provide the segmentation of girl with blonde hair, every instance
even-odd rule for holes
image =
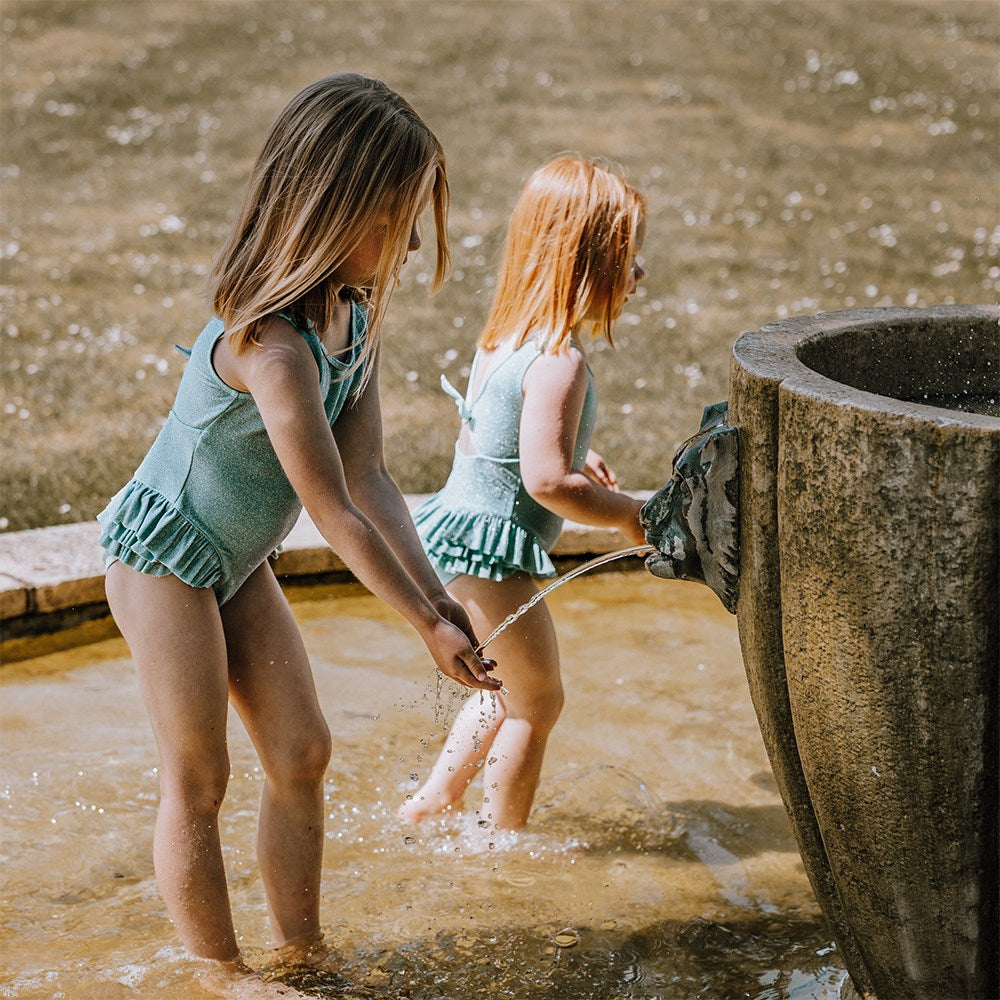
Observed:
[[[227,703],[232,702],[255,745],[265,772],[258,831],[258,856],[275,944],[303,957],[322,955],[318,906],[323,838],[323,782],[332,749],[303,642],[268,561],[305,507],[320,532],[362,583],[414,625],[442,673],[473,688],[495,689],[465,611],[447,595],[424,555],[400,493],[384,466],[378,385],[381,321],[406,253],[419,247],[418,218],[432,204],[437,238],[437,286],[449,262],[445,227],[448,191],[442,147],[408,103],[379,81],[341,73],[316,82],[297,95],[275,120],[254,168],[231,236],[214,263],[213,317],[195,342],[168,419],[133,478],[100,514],[108,603],[131,651],[160,754],[160,798],[154,842],[154,869],[170,915],[188,952],[243,974],[227,891],[217,819],[230,771],[226,739]]]
[[[532,578],[556,573],[548,554],[565,519],[620,529],[630,544],[645,543],[637,516],[642,502],[618,491],[616,476],[589,446],[596,415],[596,393],[581,338],[588,333],[612,343],[612,326],[644,273],[636,259],[644,237],[645,199],[618,175],[588,159],[563,155],[539,169],[528,179],[511,216],[495,299],[476,351],[464,398],[442,378],[444,388],[455,398],[462,421],[450,477],[442,490],[415,511],[414,518],[423,545],[448,591],[467,608],[475,628],[483,635],[538,592]],[[557,644],[550,614],[543,600],[496,639],[489,651],[503,666],[505,688],[491,709],[475,696],[466,701],[426,782],[399,807],[402,818],[415,822],[457,805],[475,774],[483,772],[483,818],[497,828],[517,829],[526,823],[538,782],[547,739],[564,703]]]

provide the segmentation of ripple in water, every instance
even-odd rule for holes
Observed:
[[[616,851],[653,852],[669,852],[684,835],[682,823],[651,791],[639,776],[625,769],[608,765],[589,765],[569,769],[556,776],[551,783],[555,790],[537,804],[533,822],[548,837],[571,837],[574,842],[592,852],[612,853]],[[594,795],[594,789],[600,789],[600,795]]]

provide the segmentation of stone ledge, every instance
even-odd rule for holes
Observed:
[[[106,613],[102,554],[98,545],[99,525],[94,521],[0,534],[0,617],[7,639],[61,630],[84,619],[92,619]],[[326,544],[305,511],[284,543],[274,569],[283,585],[292,585],[334,577],[352,579],[346,566]],[[626,547],[628,543],[617,530],[591,527],[567,521],[552,553],[556,561],[594,556]],[[411,510],[425,499],[425,495],[410,495],[405,498]],[[636,491],[632,495],[644,500],[651,496],[651,491]]]
[[[27,591],[20,581],[14,579],[0,572],[0,621],[24,615],[28,610]]]

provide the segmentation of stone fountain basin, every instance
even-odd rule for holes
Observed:
[[[1000,548],[1000,308],[956,306],[925,309],[874,309],[824,314],[773,324],[736,341],[731,370],[730,419],[740,432],[741,541],[739,631],[751,692],[769,754],[813,887],[830,921],[855,987],[866,997],[997,996],[997,881],[998,552]]]

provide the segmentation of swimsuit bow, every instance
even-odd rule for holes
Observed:
[[[441,388],[454,400],[462,421],[468,423],[471,428],[473,420],[471,410],[465,399],[451,384],[443,374],[440,377]]]

